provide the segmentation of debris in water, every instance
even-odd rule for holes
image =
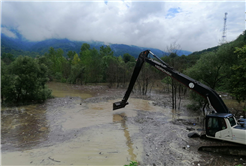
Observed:
[[[61,162],[56,160],[55,160],[49,157],[48,156],[49,159],[55,162]]]
[[[107,152],[110,153],[118,153],[118,151],[114,151],[112,152]]]

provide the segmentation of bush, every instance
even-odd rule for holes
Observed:
[[[30,57],[24,56],[26,57],[20,56],[13,62],[9,65],[4,64],[6,63],[1,62],[1,68],[2,72],[1,79],[1,98],[3,103],[10,103],[14,104],[40,102],[45,100],[51,97],[51,91],[44,85],[48,80],[47,72],[48,68],[43,64],[39,64],[38,61]]]
[[[139,164],[135,161],[130,161],[132,162],[128,165],[123,165],[126,166],[137,166]]]

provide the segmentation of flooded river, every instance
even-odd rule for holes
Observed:
[[[186,126],[178,124],[178,119],[184,119],[188,120],[190,125],[195,129],[199,129],[199,114],[188,115],[182,111],[174,111],[166,107],[154,106],[153,101],[136,98],[130,98],[129,103],[126,108],[115,111],[112,111],[112,103],[120,100],[125,91],[109,90],[104,87],[96,86],[98,87],[90,86],[86,87],[76,86],[58,83],[51,83],[47,85],[53,89],[53,94],[56,98],[49,100],[43,104],[1,109],[1,159],[2,165],[121,165],[128,164],[132,161],[136,161],[141,165],[190,165],[205,162],[203,155],[197,152],[198,145],[203,142],[199,139],[192,140],[187,137],[187,133]]]
[[[2,108],[1,113],[2,155],[2,165],[51,165],[55,164],[64,165],[85,165],[89,164],[96,165],[122,165],[127,164],[131,161],[141,161],[143,148],[140,140],[134,143],[131,139],[131,135],[138,132],[138,127],[133,125],[128,125],[125,118],[136,116],[135,110],[155,110],[149,105],[149,101],[140,99],[132,99],[131,102],[135,103],[126,110],[121,112],[112,112],[112,104],[115,100],[93,103],[84,103],[83,99],[89,98],[94,95],[79,89],[78,91],[70,85],[57,83],[50,83],[49,86],[53,90],[53,94],[56,98],[52,99],[41,105],[33,105],[9,108]]]

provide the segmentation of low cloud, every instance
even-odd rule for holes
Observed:
[[[1,28],[1,33],[2,33],[9,37],[13,38],[17,38],[16,34],[12,32],[6,28],[4,27]]]

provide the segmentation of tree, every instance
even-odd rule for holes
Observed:
[[[104,71],[105,71],[104,73],[107,84],[108,82],[109,84],[108,86],[111,88],[112,87],[115,82],[116,84],[117,79],[118,69],[118,62],[116,58],[116,57],[108,55],[109,56],[104,56],[102,60],[103,60]]]
[[[49,58],[47,53],[43,56],[37,56],[38,63],[40,64],[44,64],[47,68],[47,75],[50,81],[51,79],[52,81],[52,71],[51,70],[53,63],[50,58]]]
[[[75,51],[68,51],[67,55],[70,61],[71,60],[72,60],[74,56],[76,53]]]
[[[246,62],[246,45],[241,48],[236,47],[235,50],[236,55],[238,59],[238,63],[233,65],[231,69],[232,69],[232,74],[229,80],[228,88],[232,95],[235,96],[238,102],[242,102],[246,100]],[[245,110],[246,112],[246,107]]]
[[[63,77],[67,77],[67,71],[64,70],[69,70],[69,65],[68,67],[67,61],[63,56],[64,53],[62,49],[58,49],[56,50],[52,47],[50,47],[48,54],[45,54],[45,55],[51,62],[50,66],[48,66],[50,70],[51,81],[54,77],[57,81],[61,81]]]
[[[72,61],[72,65],[75,65],[79,63],[80,61],[80,59],[77,53],[75,54],[74,55]]]
[[[85,72],[85,68],[84,66],[80,64],[75,64],[77,65],[73,65],[71,68],[71,72],[68,78],[68,82],[73,84],[78,83],[82,84],[84,79]]]
[[[151,65],[147,64],[144,64],[141,70],[137,80],[136,83],[139,91],[141,95],[146,95],[148,91],[150,92],[154,84],[156,72],[155,67],[154,69]]]
[[[81,47],[80,51],[79,55],[80,53],[80,59],[82,59],[83,53],[88,50],[90,50],[90,45],[87,43],[83,43]]]
[[[1,57],[1,58],[5,64],[9,65],[10,63],[14,61],[15,58],[14,58],[13,54],[7,53],[3,53]]]
[[[4,61],[1,60],[1,99],[2,103],[5,103],[5,101],[11,101],[15,96],[15,79],[14,75],[10,74],[9,70],[10,70],[8,65],[6,65]]]
[[[39,64],[38,61],[30,57],[24,56],[26,57],[20,56],[6,69],[3,69],[3,77],[2,83],[4,83],[9,80],[11,84],[9,86],[8,84],[1,87],[2,93],[2,100],[3,102],[12,103],[23,103],[37,101],[43,101],[49,97],[50,97],[51,93],[51,91],[46,88],[44,84],[48,81],[47,72],[47,68],[48,67],[43,64]],[[2,67],[6,67],[3,63]]]
[[[194,66],[188,69],[187,71],[189,76],[207,85],[213,89],[215,89],[220,81],[222,80],[223,76],[221,72],[222,72],[223,63],[222,63],[215,52],[210,52],[201,56],[201,57]]]
[[[114,53],[113,52],[111,48],[109,47],[111,46],[101,46],[100,49],[100,53],[99,51],[100,57],[109,56],[113,56]]]
[[[180,45],[175,42],[172,43],[166,47],[166,55],[163,60],[165,59],[169,61],[169,64],[177,70],[181,69],[180,67],[181,63],[179,63],[180,57],[179,59],[178,53],[180,50]],[[176,109],[177,105],[177,89],[179,93],[179,100],[180,98],[179,104],[180,106],[181,100],[181,89],[182,85],[180,83],[173,79],[171,79],[171,83],[172,101],[172,109]]]
[[[129,54],[127,53],[126,52],[123,56],[123,61],[126,63],[130,61],[130,62],[134,62],[135,60],[135,58]]]

